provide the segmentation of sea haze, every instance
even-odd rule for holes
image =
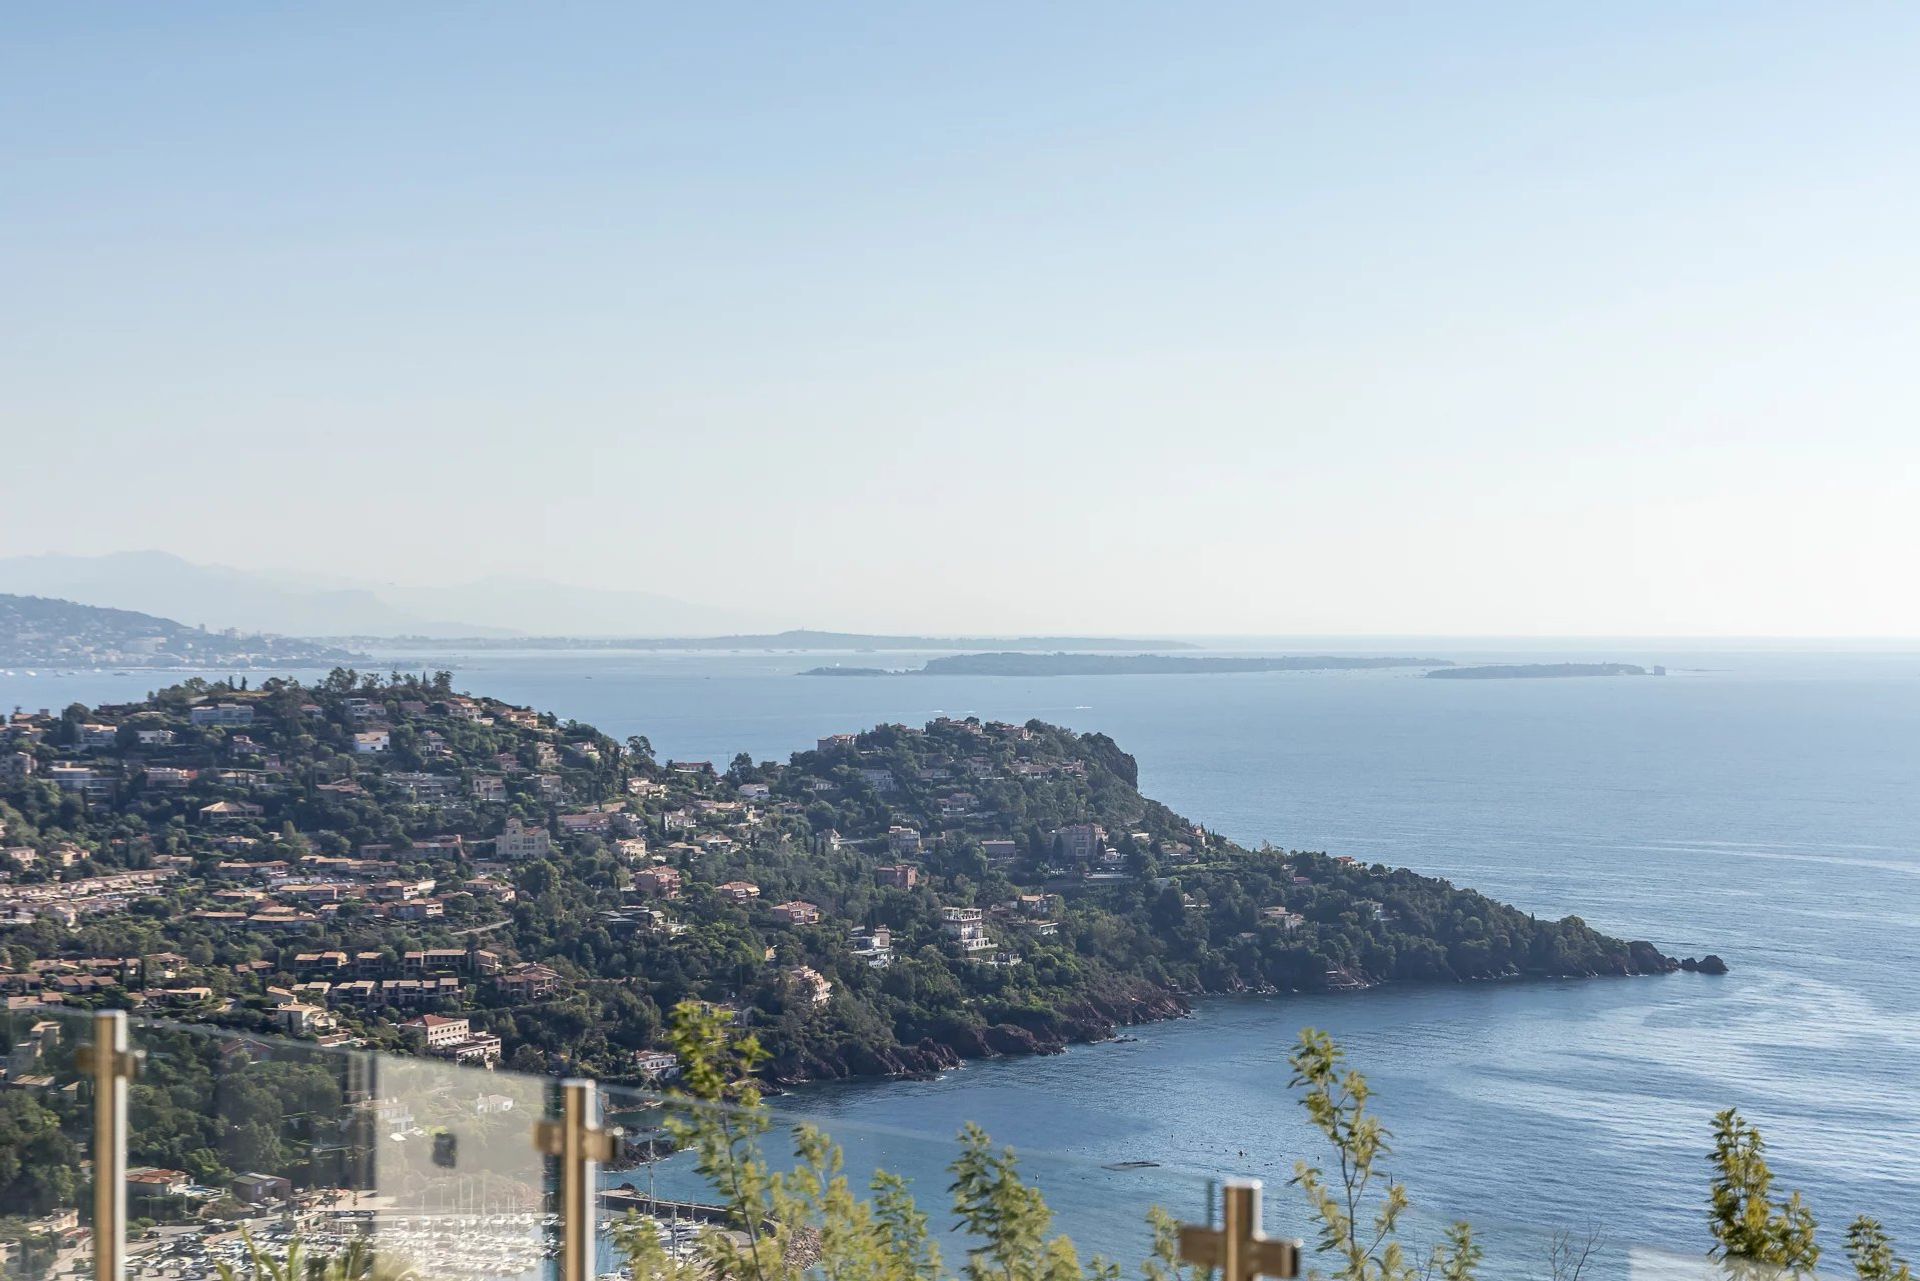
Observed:
[[[1507,1225],[1578,1225],[1595,1219],[1611,1239],[1704,1249],[1704,1155],[1711,1112],[1736,1104],[1765,1130],[1783,1187],[1804,1188],[1832,1238],[1855,1213],[1876,1213],[1906,1242],[1920,1241],[1920,981],[1920,656],[1904,652],[1716,651],[1624,643],[1462,649],[1431,638],[1377,650],[1487,663],[1617,661],[1668,667],[1667,678],[1435,682],[1408,671],[826,681],[795,676],[821,654],[527,653],[392,655],[393,666],[455,665],[460,684],[590,721],[618,736],[646,733],[664,757],[783,757],[828,733],[946,714],[1046,720],[1110,734],[1140,761],[1142,791],[1241,841],[1325,849],[1444,876],[1547,917],[1573,914],[1676,955],[1720,953],[1731,975],[1384,990],[1347,996],[1208,1001],[1192,1020],[1137,1029],[1137,1041],[1076,1049],[1060,1058],[975,1064],[935,1081],[811,1086],[781,1104],[846,1128],[856,1153],[882,1153],[937,1201],[945,1186],[936,1145],[865,1137],[863,1127],[943,1138],[971,1117],[1005,1141],[1104,1162],[1159,1161],[1159,1169],[1050,1178],[1064,1228],[1133,1248],[1138,1209],[1153,1200],[1198,1209],[1182,1170],[1267,1177],[1272,1230],[1305,1228],[1285,1181],[1296,1158],[1320,1153],[1287,1094],[1285,1052],[1303,1023],[1331,1029],[1378,1085],[1377,1108],[1397,1134],[1393,1168],[1426,1214]],[[0,704],[34,707],[131,697],[158,683],[151,674],[0,675]],[[1271,652],[1340,652],[1322,643]]]

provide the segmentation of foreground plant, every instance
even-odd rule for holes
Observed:
[[[1777,1269],[1798,1273],[1812,1271],[1821,1253],[1815,1238],[1817,1223],[1797,1191],[1781,1206],[1772,1201],[1773,1174],[1766,1160],[1763,1136],[1732,1108],[1715,1115],[1713,1123],[1714,1149],[1708,1158],[1715,1169],[1710,1194],[1710,1230],[1715,1242],[1709,1254],[1725,1263],[1732,1274],[1742,1275]]]
[[[1893,1244],[1879,1221],[1867,1216],[1860,1216],[1848,1228],[1846,1252],[1860,1281],[1913,1281],[1913,1274],[1909,1264],[1895,1256]]]
[[[683,1065],[678,1111],[666,1125],[726,1209],[728,1228],[706,1227],[676,1253],[653,1221],[630,1214],[612,1229],[636,1281],[683,1281],[720,1276],[748,1281],[796,1281],[805,1274],[833,1281],[947,1281],[951,1274],[904,1179],[878,1170],[861,1196],[847,1179],[840,1148],[812,1126],[796,1127],[793,1168],[775,1173],[762,1154],[760,1141],[772,1126],[752,1074],[765,1056],[752,1036],[735,1040],[719,1015],[690,1001],[674,1011],[671,1039]],[[1052,1233],[1052,1213],[1039,1190],[1021,1179],[1013,1151],[994,1147],[986,1133],[971,1124],[962,1131],[950,1189],[955,1218],[974,1242],[958,1275],[966,1281],[1118,1281],[1119,1267],[1096,1257],[1083,1263],[1069,1237]],[[1141,1271],[1151,1281],[1191,1281],[1178,1260],[1174,1220],[1155,1209],[1153,1254]]]
[[[753,1074],[766,1057],[752,1036],[735,1040],[719,1015],[690,1001],[674,1011],[671,1041],[683,1064],[678,1111],[666,1124],[727,1210],[728,1230],[707,1227],[675,1250],[652,1220],[629,1214],[613,1231],[636,1281],[686,1281],[717,1276],[755,1281],[797,1281],[803,1274],[839,1281],[946,1281],[950,1276],[905,1181],[883,1171],[875,1173],[863,1198],[848,1182],[840,1148],[812,1127],[797,1127],[792,1170],[775,1173],[762,1155],[760,1142],[771,1126]],[[1319,1167],[1300,1162],[1295,1175],[1321,1222],[1318,1250],[1339,1260],[1337,1281],[1475,1281],[1483,1253],[1468,1223],[1451,1224],[1441,1242],[1412,1262],[1397,1237],[1407,1194],[1377,1164],[1389,1152],[1387,1131],[1367,1109],[1370,1090],[1363,1075],[1342,1066],[1343,1053],[1327,1035],[1308,1029],[1290,1061],[1309,1116],[1333,1146],[1339,1169],[1331,1180]],[[950,1191],[956,1223],[974,1242],[958,1275],[966,1281],[1118,1281],[1119,1267],[1098,1257],[1082,1262],[1070,1238],[1052,1233],[1052,1213],[1040,1191],[1021,1179],[1014,1154],[971,1123],[962,1130]],[[1146,1281],[1194,1281],[1196,1272],[1179,1262],[1177,1222],[1157,1206],[1148,1213],[1153,1245],[1139,1272]]]
[[[609,1229],[636,1281],[797,1281],[804,1276],[837,1281],[1119,1281],[1119,1267],[1096,1256],[1083,1263],[1071,1239],[1052,1232],[1053,1215],[1040,1191],[1021,1178],[1012,1149],[997,1148],[975,1124],[962,1129],[949,1190],[955,1219],[971,1243],[958,1274],[947,1271],[924,1214],[902,1178],[880,1170],[857,1192],[845,1173],[842,1150],[813,1126],[796,1126],[791,1169],[774,1171],[760,1149],[773,1124],[754,1076],[767,1057],[751,1035],[736,1039],[720,1014],[690,1001],[674,1011],[671,1038],[684,1070],[666,1126],[720,1200],[727,1227],[708,1226],[687,1240],[663,1240],[657,1222],[630,1214]],[[1370,1109],[1371,1087],[1328,1034],[1305,1028],[1289,1061],[1302,1107],[1333,1150],[1334,1169],[1299,1161],[1292,1182],[1301,1187],[1319,1224],[1315,1252],[1337,1263],[1331,1272],[1308,1271],[1324,1281],[1476,1281],[1484,1252],[1468,1222],[1450,1224],[1438,1245],[1412,1256],[1400,1242],[1401,1222],[1412,1202],[1381,1162],[1391,1155],[1390,1133]],[[1735,1281],[1768,1281],[1811,1273],[1821,1257],[1815,1216],[1797,1191],[1779,1203],[1759,1130],[1730,1109],[1714,1117],[1710,1205],[1711,1255]],[[378,1258],[369,1242],[355,1241],[338,1254],[316,1257],[296,1237],[281,1256],[265,1254],[245,1232],[246,1266],[215,1265],[223,1281],[421,1281],[413,1266]],[[1916,1281],[1880,1221],[1863,1215],[1848,1225],[1845,1252],[1858,1281]],[[1156,1206],[1147,1212],[1153,1241],[1139,1272],[1145,1281],[1196,1281],[1197,1272],[1180,1263],[1175,1219]],[[1545,1258],[1550,1281],[1581,1281],[1601,1239],[1590,1230],[1554,1233]]]
[[[1731,1108],[1716,1115],[1713,1122],[1714,1149],[1708,1157],[1714,1169],[1710,1195],[1710,1227],[1715,1243],[1711,1252],[1736,1277],[1767,1275],[1782,1272],[1797,1275],[1812,1273],[1821,1256],[1815,1216],[1796,1190],[1783,1205],[1771,1199],[1774,1176],[1765,1157],[1766,1145],[1758,1129]],[[1914,1281],[1910,1264],[1896,1256],[1894,1243],[1878,1219],[1860,1215],[1848,1226],[1845,1253],[1859,1281]]]
[[[1337,1257],[1341,1265],[1330,1274],[1339,1281],[1414,1281],[1418,1277],[1436,1277],[1443,1281],[1473,1281],[1483,1255],[1469,1223],[1460,1220],[1447,1228],[1444,1242],[1428,1252],[1420,1267],[1411,1262],[1398,1238],[1401,1217],[1411,1204],[1404,1187],[1379,1168],[1380,1159],[1390,1154],[1390,1133],[1368,1109],[1371,1092],[1363,1073],[1344,1066],[1344,1051],[1325,1033],[1307,1027],[1289,1061],[1293,1071],[1290,1087],[1303,1090],[1301,1101],[1312,1123],[1332,1145],[1338,1166],[1332,1179],[1318,1166],[1299,1160],[1292,1182],[1304,1191],[1319,1222],[1318,1251]]]
[[[329,1255],[309,1255],[299,1237],[290,1241],[285,1255],[277,1257],[261,1251],[248,1232],[241,1234],[248,1253],[248,1270],[244,1273],[222,1261],[215,1265],[220,1281],[293,1281],[425,1281],[420,1271],[413,1264],[380,1259],[371,1245],[363,1240],[352,1241],[340,1252]]]

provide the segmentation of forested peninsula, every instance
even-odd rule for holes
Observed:
[[[0,736],[0,853],[11,870],[0,901],[0,984],[14,1005],[116,1006],[342,1044],[424,1049],[425,1016],[464,1020],[460,1038],[436,1037],[433,1053],[530,1070],[644,1081],[672,1071],[661,1014],[686,998],[710,1003],[761,1037],[778,1080],[937,1071],[971,1057],[1050,1052],[1139,1020],[1178,1015],[1202,994],[1314,992],[1383,984],[1663,973],[1678,965],[1650,944],[1605,936],[1575,917],[1549,922],[1439,879],[1323,853],[1244,848],[1139,793],[1137,763],[1107,736],[965,718],[831,735],[785,762],[661,760],[644,737],[617,741],[588,725],[454,690],[449,674],[377,677],[340,669],[319,685],[186,682],[136,703],[11,716]]]

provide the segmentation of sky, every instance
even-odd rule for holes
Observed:
[[[724,6],[409,4],[12,6],[0,25],[0,555],[160,548],[203,562],[422,583],[501,573],[643,590],[841,629],[1224,633],[1920,636],[1920,317],[1920,6],[1744,4]]]

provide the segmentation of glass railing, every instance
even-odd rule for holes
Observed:
[[[9,1009],[0,1019],[0,1044],[4,1044],[4,1092],[0,1094],[0,1263],[8,1277],[48,1277],[89,1270],[93,1265],[90,1161],[94,1112],[91,1086],[84,1066],[94,1029],[90,1017],[51,1007]]]
[[[1458,1223],[1470,1226],[1472,1275],[1480,1281],[1830,1281],[1860,1281],[1840,1248],[1822,1255],[1816,1267],[1780,1268],[1738,1260],[1718,1260],[1706,1251],[1706,1209],[1704,1191],[1699,1205],[1700,1243],[1696,1249],[1650,1243],[1619,1234],[1611,1225],[1608,1205],[1596,1205],[1590,1218],[1562,1225],[1514,1221],[1495,1206],[1461,1207],[1452,1215],[1429,1206],[1416,1206],[1402,1215],[1397,1235],[1423,1281],[1445,1281],[1444,1262],[1453,1256],[1453,1234]],[[1311,1246],[1316,1236],[1304,1206],[1285,1188],[1277,1189],[1266,1218],[1270,1232],[1305,1234]],[[1336,1266],[1322,1266],[1330,1274]]]
[[[417,1054],[385,1053],[195,1024],[131,1020],[126,1045],[138,1066],[125,1092],[123,1277],[172,1281],[237,1277],[252,1281],[370,1281],[377,1277],[486,1279],[546,1276],[793,1276],[875,1253],[877,1276],[958,1275],[972,1253],[1076,1261],[1091,1277],[1098,1257],[1135,1276],[1157,1245],[1170,1260],[1173,1223],[1206,1224],[1213,1185],[1204,1176],[1143,1161],[1102,1164],[1035,1151],[1037,1135],[961,1136],[808,1121],[800,1095],[753,1107],[695,1101],[681,1093],[561,1082],[452,1060],[477,1049],[458,1026],[430,1021]],[[61,1120],[72,1153],[88,1152],[93,1095],[73,1052],[97,1035],[91,1018],[54,1013],[58,1036],[41,1031],[66,1110]],[[95,1259],[81,1246],[9,1272],[51,1278],[95,1272]],[[84,1188],[60,1184],[42,1198],[75,1208],[85,1236]],[[585,1198],[568,1201],[569,1173],[584,1177]],[[587,1223],[580,1260],[567,1253],[580,1221]],[[35,1035],[19,1016],[14,1043]]]
[[[947,1277],[1045,1278],[1354,1275],[1300,1189],[1279,1185],[1258,1194],[1146,1153],[1105,1163],[1047,1153],[1045,1133],[920,1132],[850,1123],[806,1089],[767,1100],[699,1101],[677,1087],[645,1090],[523,1075],[486,1066],[495,1049],[451,1020],[418,1023],[416,1053],[379,1052],[192,1024],[121,1022],[125,1054],[96,1055],[95,1037],[115,1035],[115,1020],[55,1009],[13,1009],[0,1018],[6,1089],[0,1091],[0,1273],[9,1278],[191,1281],[532,1281],[850,1278],[926,1281]],[[1382,1264],[1384,1240],[1400,1243],[1399,1265],[1364,1272],[1380,1281],[1696,1281],[1733,1276],[1762,1281],[1774,1271],[1712,1262],[1702,1252],[1653,1248],[1609,1235],[1602,1206],[1590,1221],[1558,1227],[1507,1222],[1494,1207],[1466,1208],[1472,1239],[1463,1242],[1452,1216],[1422,1204],[1400,1211],[1392,1233],[1376,1241],[1371,1215],[1386,1187],[1360,1197],[1359,1238]],[[109,1084],[120,1067],[135,1068],[120,1100]]]
[[[127,1153],[129,1239],[126,1275],[152,1279],[205,1277],[223,1265],[246,1277],[267,1277],[278,1267],[343,1269],[349,1277],[384,1275],[461,1278],[524,1277],[538,1272],[553,1252],[556,1220],[549,1202],[547,1159],[534,1143],[534,1129],[547,1115],[551,1090],[546,1079],[467,1066],[437,1058],[324,1047],[310,1042],[175,1024],[137,1023],[130,1038],[142,1061],[130,1092]]]
[[[934,1134],[812,1118],[803,1092],[755,1109],[698,1104],[674,1095],[612,1086],[601,1091],[603,1124],[618,1129],[615,1155],[598,1172],[603,1228],[594,1266],[597,1273],[661,1274],[664,1259],[743,1274],[755,1250],[799,1262],[859,1250],[873,1256],[876,1276],[958,1275],[977,1251],[986,1275],[1025,1275],[1020,1269],[989,1266],[987,1259],[1070,1252],[1090,1277],[1101,1260],[1135,1277],[1155,1251],[1155,1223],[1207,1224],[1215,1185],[1204,1175],[1143,1160],[1105,1164],[1045,1152],[1043,1135]],[[989,1223],[998,1211],[1017,1212],[1014,1224]],[[730,1240],[715,1240],[716,1225]]]

